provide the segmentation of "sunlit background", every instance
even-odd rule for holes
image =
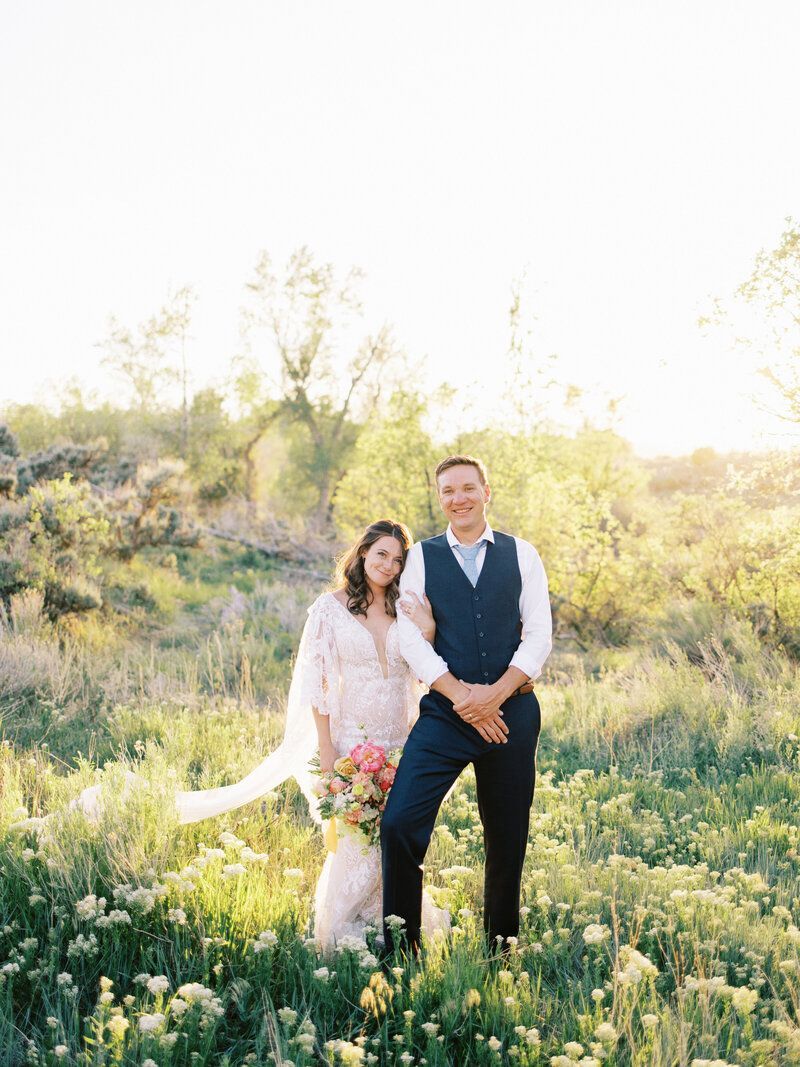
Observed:
[[[517,1067],[786,1067],[800,1062],[800,152],[797,134],[799,6],[796,0],[367,3],[258,0],[39,0],[4,4],[0,32],[0,1057],[1,1064],[235,1067],[248,1064]],[[290,691],[354,721],[348,695],[370,676],[364,736],[399,738],[416,715],[400,654],[389,649],[391,605],[374,589],[367,619],[386,639],[386,687],[378,643],[325,613],[336,559],[380,516],[404,522],[418,542],[443,530],[434,470],[447,453],[480,455],[490,471],[492,526],[533,544],[546,569],[554,645],[535,684],[543,715],[518,930],[502,958],[482,937],[484,847],[476,775],[467,768],[443,806],[423,870],[426,893],[452,916],[452,933],[380,969],[374,929],[347,924],[336,955],[321,955],[318,880],[328,849],[291,780],[214,819],[178,826],[174,792],[242,783],[279,746]],[[348,882],[360,900],[379,866],[342,847]],[[363,270],[361,319],[340,296],[351,265]],[[312,709],[288,733],[314,744]]]
[[[616,428],[641,454],[678,453],[709,445],[721,450],[760,449],[785,444],[785,426],[770,414],[771,398],[758,371],[770,349],[757,320],[746,330],[761,346],[733,343],[742,331],[735,319],[701,329],[697,320],[748,277],[759,249],[776,246],[787,216],[800,214],[800,153],[796,125],[796,56],[800,11],[794,3],[465,3],[173,3],[42,3],[6,7],[0,46],[2,256],[0,260],[0,317],[3,332],[0,401],[55,400],[62,383],[74,375],[100,396],[117,396],[121,385],[99,361],[109,314],[132,326],[154,313],[176,287],[191,285],[198,297],[188,357],[195,385],[224,381],[242,349],[239,308],[259,253],[266,248],[278,265],[304,243],[322,260],[363,269],[366,324],[391,323],[421,392],[445,382],[461,386],[465,420],[501,412],[512,284],[521,277],[526,359],[533,368],[548,366],[561,386],[576,385],[582,393],[567,411],[555,389],[543,397],[551,418],[569,427],[586,417]]]

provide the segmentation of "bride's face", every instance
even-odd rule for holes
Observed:
[[[368,582],[380,588],[387,588],[398,576],[403,568],[402,546],[396,538],[386,535],[373,542],[363,555],[365,572]]]

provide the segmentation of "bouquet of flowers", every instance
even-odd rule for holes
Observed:
[[[319,796],[319,811],[323,818],[330,820],[344,832],[362,837],[367,845],[378,845],[380,820],[390,788],[393,784],[402,749],[391,750],[388,754],[384,747],[371,740],[367,740],[355,746],[349,754],[338,759],[331,772],[321,772],[317,761],[314,773],[319,775],[320,780],[315,790]]]

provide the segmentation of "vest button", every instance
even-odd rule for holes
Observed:
[[[488,677],[489,676],[489,672],[483,672],[483,676],[486,677]]]
[[[482,657],[486,657],[486,652],[482,652],[481,655]]]
[[[481,598],[480,597],[479,595],[474,595],[474,600],[477,601]]]
[[[484,635],[484,633],[480,631],[478,636],[482,638]]]
[[[481,613],[476,613],[476,617],[477,619],[481,619],[482,617]]]

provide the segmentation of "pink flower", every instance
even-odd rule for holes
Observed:
[[[330,792],[336,794],[340,793],[346,786],[347,782],[340,778],[334,778],[330,783],[329,788]]]
[[[388,764],[383,767],[378,775],[376,780],[379,787],[383,792],[388,792],[394,781],[396,773],[396,768]]]
[[[360,771],[368,773],[375,773],[383,767],[385,762],[385,751],[383,747],[370,740],[356,746],[351,753],[351,758],[358,767]]]

